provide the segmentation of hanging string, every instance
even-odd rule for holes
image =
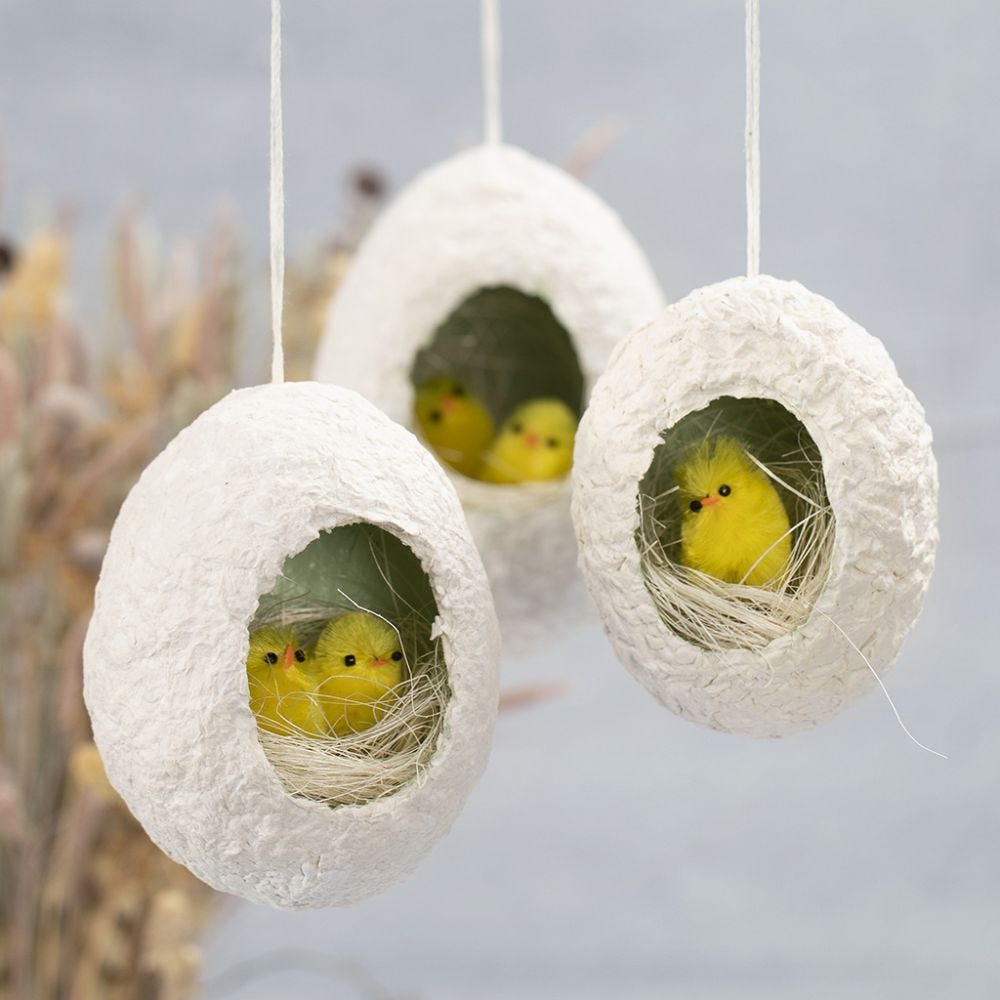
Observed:
[[[746,102],[745,157],[747,217],[747,277],[755,277],[759,274],[760,246],[760,142],[759,134],[760,116],[760,45],[759,24],[760,0],[746,0],[746,24],[745,28],[746,58]]]
[[[481,9],[481,50],[485,140],[487,144],[494,145],[501,143],[500,53],[499,0],[482,0]]]
[[[760,247],[760,70],[760,37],[759,28],[760,0],[745,0],[746,92],[745,155],[747,218],[747,276],[753,278],[759,275]],[[945,755],[921,743],[905,725],[884,683],[869,660],[836,621],[824,613],[820,612],[837,630],[863,661],[879,686],[904,734],[920,748],[936,756],[947,759]]]
[[[284,382],[283,321],[284,260],[283,136],[281,84],[281,0],[271,0],[270,109],[270,197],[269,201],[271,316],[273,349],[271,378],[274,383]]]

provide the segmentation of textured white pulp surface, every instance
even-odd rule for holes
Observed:
[[[884,346],[826,300],[795,283],[764,276],[734,279],[693,292],[622,342],[595,388],[578,436],[573,475],[573,511],[585,579],[618,658],[659,701],[682,717],[714,729],[762,737],[789,735],[826,721],[870,690],[876,681],[841,629],[881,673],[890,667],[919,612],[932,570],[937,541],[937,471],[922,407],[900,380]],[[643,582],[636,542],[638,485],[650,465],[662,431],[721,396],[769,398],[778,401],[804,424],[821,452],[827,491],[836,519],[836,538],[828,582],[806,625],[758,650],[706,651],[679,637],[664,625]]]
[[[592,192],[567,173],[512,146],[480,146],[434,166],[415,179],[379,219],[359,251],[333,304],[314,370],[316,380],[340,383],[361,393],[402,424],[412,425],[413,389],[410,378],[414,358],[449,314],[467,297],[483,287],[508,286],[545,300],[574,342],[588,394],[619,338],[655,317],[663,305],[662,293],[646,258],[617,215]],[[508,653],[531,649],[587,618],[589,606],[576,565],[576,545],[569,513],[569,482],[519,487],[489,486],[448,471],[465,508],[491,582]]]
[[[125,501],[112,533],[85,647],[85,695],[97,742],[110,779],[155,842],[211,886],[289,909],[350,903],[381,891],[406,876],[452,824],[487,761],[497,706],[499,635],[485,573],[467,529],[459,502],[438,465],[413,436],[351,391],[314,383],[285,383],[235,391],[183,430],[149,466]],[[427,573],[437,602],[451,693],[439,746],[423,776],[393,795],[361,806],[331,807],[287,795],[260,747],[248,702],[248,626],[260,597],[271,589],[285,561],[327,529],[361,520],[393,532],[413,550]]]

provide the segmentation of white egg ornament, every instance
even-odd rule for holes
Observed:
[[[332,307],[313,373],[318,381],[336,381],[360,392],[397,421],[415,428],[415,388],[433,375],[453,376],[484,400],[498,428],[518,404],[534,397],[559,397],[578,417],[618,338],[658,314],[664,300],[649,263],[616,214],[573,177],[513,146],[490,143],[459,154],[416,177],[379,219],[358,252]],[[508,651],[534,649],[586,617],[589,605],[576,568],[576,547],[569,515],[569,478],[506,484],[488,483],[448,468],[490,578]]]
[[[917,617],[932,571],[937,540],[937,475],[929,430],[919,403],[901,381],[883,345],[825,299],[793,282],[763,276],[733,279],[695,291],[622,342],[596,386],[580,427],[573,472],[573,509],[583,572],[617,656],[664,706],[686,719],[714,729],[760,737],[786,736],[825,722],[866,694],[892,664]],[[683,493],[684,457],[699,440],[726,435],[740,442],[748,462],[764,470],[790,513],[792,551],[783,585],[753,588],[700,576],[682,563],[680,541],[689,498]],[[719,499],[711,482],[705,493],[712,504]]]
[[[285,908],[347,904],[377,893],[408,875],[453,822],[487,761],[497,704],[498,629],[485,575],[454,492],[439,466],[414,437],[352,392],[314,382],[264,385],[232,393],[184,429],[149,466],[125,501],[111,536],[85,647],[85,695],[96,739],[110,779],[151,837],[165,852],[215,888]],[[442,641],[449,692],[441,734],[426,769],[397,791],[363,804],[335,807],[290,793],[265,755],[248,701],[248,627],[262,596],[270,592],[287,561],[333,528],[361,522],[386,530],[412,551],[426,575],[438,609],[433,634]]]

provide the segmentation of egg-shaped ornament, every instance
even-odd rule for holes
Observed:
[[[569,513],[569,475],[576,429],[593,385],[619,337],[656,316],[664,301],[647,259],[615,213],[571,175],[510,145],[487,143],[440,163],[416,178],[383,213],[362,245],[333,303],[313,374],[319,381],[336,381],[360,392],[396,420],[414,429],[446,469],[460,497],[491,582],[508,652],[534,648],[586,618],[589,606],[576,564],[576,546]]]
[[[108,776],[156,844],[212,886],[257,901],[293,908],[352,903],[404,878],[451,825],[487,760],[497,703],[498,629],[486,577],[454,491],[438,464],[411,434],[352,391],[314,383],[280,383],[235,391],[194,421],[151,463],[125,501],[111,536],[85,646],[85,697]]]
[[[730,280],[695,291],[622,342],[596,386],[579,430],[573,476],[573,510],[584,576],[618,657],[657,699],[680,716],[713,729],[760,737],[788,736],[826,721],[870,691],[892,663],[918,615],[933,567],[937,536],[937,475],[928,426],[919,403],[899,378],[883,345],[824,298],[795,283],[762,276]]]

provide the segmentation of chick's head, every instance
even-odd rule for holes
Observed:
[[[688,516],[709,511],[719,515],[726,511],[738,511],[745,506],[756,504],[762,489],[770,492],[770,485],[765,475],[751,462],[739,440],[728,437],[707,438],[689,452],[674,470],[674,478],[679,488],[679,495],[682,511]]]
[[[403,659],[400,638],[395,628],[382,618],[364,611],[357,611],[345,614],[329,623],[318,639],[315,654],[329,669],[358,667],[367,669],[384,667],[390,664],[401,667]]]
[[[492,423],[481,401],[459,381],[447,376],[439,376],[425,382],[417,389],[415,405],[416,414],[422,431],[429,439],[449,429],[467,427],[471,424],[480,425],[485,421],[489,423],[489,433],[492,434]]]
[[[280,669],[288,672],[294,667],[302,669],[309,659],[308,653],[294,629],[278,627],[264,627],[251,633],[247,664],[248,668],[262,669],[267,668]]]
[[[571,468],[577,421],[576,416],[567,404],[557,399],[536,399],[521,404],[506,420],[487,459],[484,477],[489,481],[510,483],[551,480],[564,476]]]
[[[482,458],[482,454],[492,439],[494,431],[493,421],[482,402],[459,381],[449,376],[437,376],[426,381],[416,390],[415,413],[421,433],[442,460],[464,474],[472,475]]]
[[[422,383],[416,391],[416,413],[422,428],[449,423],[462,407],[467,395],[464,385],[454,378],[447,376],[436,376]]]

